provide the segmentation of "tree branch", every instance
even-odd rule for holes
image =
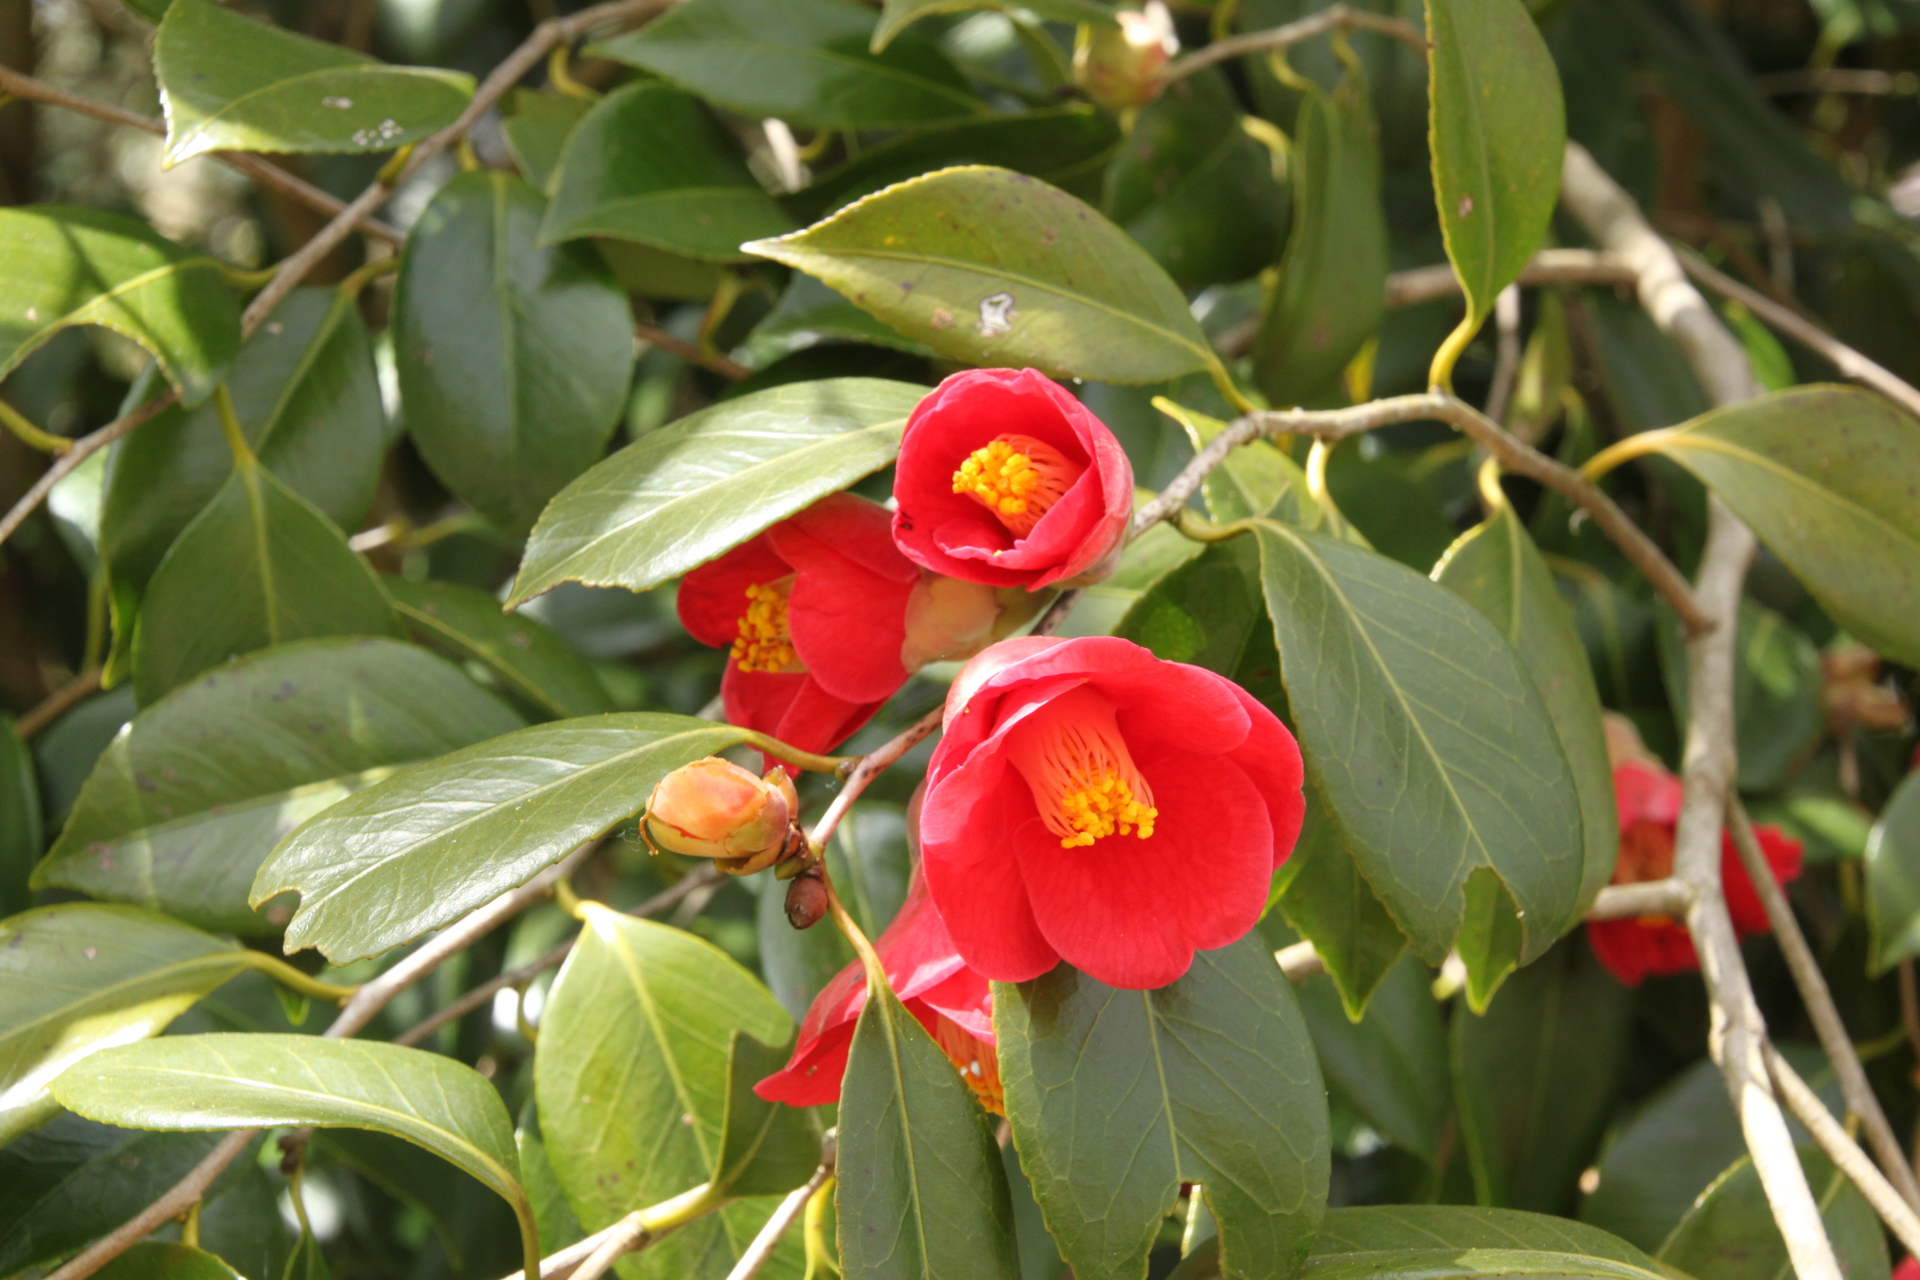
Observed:
[[[827,842],[855,800],[877,776],[941,726],[945,708],[943,702],[893,739],[874,751],[858,758],[847,774],[844,786],[815,826],[809,841],[816,854],[823,853]]]
[[[1584,285],[1610,285],[1628,287],[1638,282],[1632,267],[1598,251],[1576,249],[1544,249],[1536,252],[1516,282],[1523,286]],[[1387,306],[1398,309],[1431,300],[1462,294],[1462,283],[1449,262],[1391,273],[1387,283]]]
[[[1694,890],[1685,882],[1674,877],[1662,880],[1622,885],[1610,885],[1603,887],[1585,916],[1586,920],[1597,921],[1653,915],[1683,917],[1691,905]]]
[[[1425,54],[1429,45],[1423,34],[1409,23],[1382,15],[1355,9],[1344,3],[1336,3],[1307,17],[1275,28],[1247,33],[1211,43],[1197,52],[1175,60],[1166,67],[1160,78],[1163,85],[1182,78],[1209,66],[1249,54],[1279,50],[1334,30],[1366,29],[1389,35]]]
[[[1773,1045],[1767,1045],[1767,1064],[1777,1093],[1826,1154],[1857,1187],[1911,1254],[1920,1255],[1920,1218],[1839,1125],[1823,1103]]]
[[[634,326],[637,338],[686,362],[709,370],[732,381],[741,381],[754,371],[722,354],[704,352],[695,344],[687,341],[658,326],[636,322]]]
[[[178,392],[170,389],[88,435],[74,441],[71,448],[56,459],[0,522],[0,543],[4,543],[47,496],[55,485],[94,453],[126,435],[177,402]]]
[[[102,674],[100,668],[91,668],[68,681],[17,720],[15,730],[22,739],[30,738],[45,728],[78,702],[100,689]]]
[[[799,1217],[812,1197],[834,1173],[837,1150],[834,1135],[829,1133],[823,1141],[823,1154],[821,1163],[805,1184],[789,1193],[776,1208],[730,1272],[725,1280],[752,1280],[766,1263],[785,1234]]]

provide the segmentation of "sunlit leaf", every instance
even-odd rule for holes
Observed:
[[[544,715],[557,718],[598,714],[615,709],[593,669],[550,630],[530,617],[506,614],[497,599],[487,593],[453,583],[431,580],[418,582],[392,575],[382,580],[408,630],[423,642],[454,657],[478,661],[493,674],[503,692],[522,705],[530,705]]]

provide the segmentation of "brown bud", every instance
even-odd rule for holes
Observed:
[[[662,779],[651,796],[643,822],[645,834],[652,845],[687,856],[711,858],[722,871],[738,875],[751,874],[779,860],[788,851],[798,809],[798,797],[784,769],[776,766],[763,779],[716,756],[684,765]]]
[[[1179,45],[1169,10],[1161,0],[1149,0],[1143,11],[1116,11],[1117,27],[1082,27],[1075,49],[1074,79],[1095,103],[1116,111],[1139,106],[1156,99],[1163,87],[1159,77]]]
[[[785,911],[790,924],[795,930],[805,930],[817,923],[828,911],[828,900],[826,888],[816,868],[802,873],[789,883],[785,903]]]

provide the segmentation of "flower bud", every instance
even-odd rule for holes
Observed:
[[[1083,27],[1076,45],[1074,64],[1075,80],[1093,101],[1114,111],[1144,105],[1158,96],[1162,86],[1159,77],[1179,47],[1170,12],[1162,0],[1150,0],[1143,11],[1116,11],[1117,27]]]
[[[737,875],[751,874],[777,861],[789,850],[799,808],[797,794],[783,767],[775,766],[763,779],[719,757],[707,757],[676,769],[661,780],[650,798],[642,827],[650,845],[687,856],[712,858],[721,871]]]
[[[789,884],[785,901],[785,911],[790,924],[795,930],[805,930],[817,923],[828,911],[828,898],[826,888],[816,868],[795,877]]]
[[[909,597],[905,617],[905,636],[901,652],[902,664],[911,672],[933,662],[971,658],[989,645],[1009,635],[1033,617],[1054,596],[1050,591],[1030,592],[1017,588],[997,588],[924,571]]]

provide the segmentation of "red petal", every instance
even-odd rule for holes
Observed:
[[[854,702],[882,702],[899,689],[909,676],[901,661],[907,603],[918,571],[902,557],[895,557],[906,579],[876,573],[810,534],[791,528],[776,531],[773,542],[798,573],[788,606],[788,624],[798,655],[815,679],[832,695]]]
[[[1674,974],[1698,970],[1699,963],[1686,928],[1676,923],[1645,923],[1636,918],[1588,922],[1588,941],[1603,966],[1626,986],[1637,986],[1648,976]]]
[[[1028,818],[1038,821],[1028,787],[997,753],[983,753],[929,784],[921,812],[922,867],[933,899],[957,949],[968,965],[995,981],[1025,981],[1051,970],[1060,959],[1037,926],[1022,878],[1009,853],[1015,828]]]
[[[849,1020],[832,1029],[826,1036],[815,1042],[803,1052],[797,1050],[794,1057],[785,1068],[759,1081],[754,1087],[756,1094],[764,1100],[782,1102],[798,1107],[824,1105],[838,1101],[855,1024]]]
[[[730,648],[738,636],[739,622],[747,609],[746,587],[776,581],[793,571],[774,550],[767,534],[763,533],[684,575],[675,602],[683,625],[694,638],[712,647]]]
[[[1678,778],[1664,770],[1637,763],[1629,762],[1616,766],[1613,772],[1617,808],[1622,832],[1638,821],[1671,826],[1677,823],[1683,795],[1683,786]]]
[[[829,695],[809,673],[742,672],[730,663],[722,677],[722,692],[728,723],[767,734],[803,752],[826,753],[854,734],[879,708],[883,702],[856,703]]]

